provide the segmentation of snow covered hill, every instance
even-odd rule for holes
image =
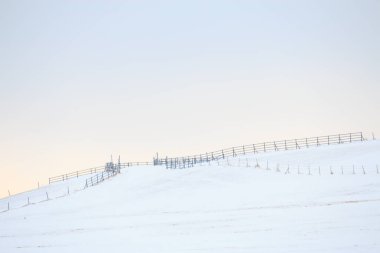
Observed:
[[[380,234],[380,176],[377,165],[380,165],[380,141],[369,141],[361,143],[345,144],[290,151],[267,153],[231,158],[221,161],[185,169],[168,170],[163,167],[141,166],[124,169],[121,174],[96,186],[64,195],[68,186],[82,187],[83,178],[74,179],[61,184],[53,184],[34,193],[39,196],[44,191],[63,191],[61,197],[0,213],[0,252],[197,252],[380,252],[380,245],[378,238]]]

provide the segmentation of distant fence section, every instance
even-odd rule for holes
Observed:
[[[332,135],[312,137],[299,139],[291,139],[279,141],[268,142],[239,146],[220,150],[197,155],[171,158],[159,158],[157,157],[153,159],[153,165],[165,165],[169,169],[192,167],[197,164],[226,158],[227,157],[233,157],[241,155],[275,151],[294,150],[304,148],[315,147],[323,145],[328,145],[348,143],[363,141],[366,139],[363,136],[362,132],[357,132],[353,133],[349,133]]]
[[[63,181],[68,180],[72,178],[77,178],[81,176],[92,174],[99,173],[106,171],[107,164],[105,165],[91,168],[72,172],[65,174],[52,177],[49,178],[49,184]],[[128,162],[124,163],[118,163],[121,169],[128,167],[135,166],[149,165],[153,165],[153,162]]]
[[[81,191],[89,187],[94,186],[120,173],[121,168],[137,164],[137,163],[113,163],[112,161],[102,166],[96,167],[59,176],[49,180],[49,183],[61,181],[61,183],[53,184],[25,192],[19,193],[0,200],[0,213],[19,208],[58,198],[64,197],[76,192]],[[69,179],[82,176],[81,179],[69,181]],[[96,174],[88,178],[84,176],[91,173],[95,173]],[[145,164],[143,163],[138,163],[139,164]]]
[[[105,170],[105,166],[100,166],[91,168],[88,169],[80,170],[57,176],[51,177],[49,179],[49,184],[56,182],[64,181],[73,178],[78,178],[78,177],[90,174],[98,173],[103,171]]]
[[[113,170],[109,171],[104,171],[95,175],[91,177],[86,179],[84,188],[85,188],[89,187],[94,186],[112,177],[118,175],[116,174],[120,173],[120,170]]]

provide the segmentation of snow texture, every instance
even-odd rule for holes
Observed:
[[[84,177],[44,187],[37,190],[0,200],[0,252],[184,252],[343,252],[380,252],[380,175],[376,166],[380,161],[380,141],[367,141],[362,143],[336,145],[289,151],[266,153],[226,159],[185,169],[168,170],[163,167],[137,166],[122,170],[121,174],[93,187],[83,190]],[[8,201],[14,206],[9,211],[5,211]],[[25,206],[27,195],[33,204]],[[48,201],[45,192],[51,193]]]

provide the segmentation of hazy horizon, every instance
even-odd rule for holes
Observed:
[[[0,1],[0,112],[2,117],[0,127],[0,146],[1,162],[0,197],[36,187],[38,182],[46,184],[48,177],[103,164],[113,155],[120,156],[123,161],[148,161],[156,154],[173,156],[199,153],[257,142],[361,131],[371,138],[371,132],[380,135],[380,120],[378,113],[380,106],[380,1],[193,1],[189,2],[157,1]]]

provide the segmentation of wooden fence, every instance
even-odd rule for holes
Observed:
[[[348,143],[360,141],[365,141],[362,132],[354,132],[356,133],[351,133],[331,135],[297,139],[293,139],[269,142],[239,146],[220,150],[197,155],[171,158],[154,158],[153,163],[155,165],[164,165],[168,168],[172,169],[181,168],[192,167],[196,164],[222,159],[229,157],[234,157],[240,155],[250,154],[274,151],[292,150],[319,146],[324,145],[328,145]]]
[[[88,175],[89,174],[98,173],[105,170],[105,166],[99,166],[97,167],[90,168],[88,169],[80,170],[57,176],[51,177],[49,179],[49,184],[56,182],[64,181],[69,179],[72,178],[77,178],[80,176]]]
[[[117,175],[117,174],[121,172],[118,170],[115,170],[111,171],[104,171],[95,175],[91,177],[86,179],[86,180],[84,188],[90,187],[98,184],[109,178]]]
[[[154,158],[152,162],[133,162],[121,163],[119,167],[123,168],[132,166],[155,165],[164,165],[168,168],[173,169],[191,167],[197,164],[236,156],[256,153],[286,150],[292,150],[317,146],[356,142],[365,140],[363,136],[362,132],[357,132],[353,133],[349,133],[314,137],[308,138],[283,140],[281,141],[266,142],[240,146],[209,152],[197,155],[171,158]],[[77,171],[49,178],[49,184],[56,182],[64,181],[73,178],[85,175],[97,173],[105,171],[105,165]]]
[[[77,178],[80,176],[88,175],[90,174],[99,173],[105,171],[105,166],[100,166],[91,168],[88,169],[80,170],[57,176],[51,177],[49,179],[49,184],[53,183],[67,180],[73,178]],[[120,167],[123,168],[134,166],[151,165],[153,165],[153,162],[129,162],[125,163],[120,163]]]

